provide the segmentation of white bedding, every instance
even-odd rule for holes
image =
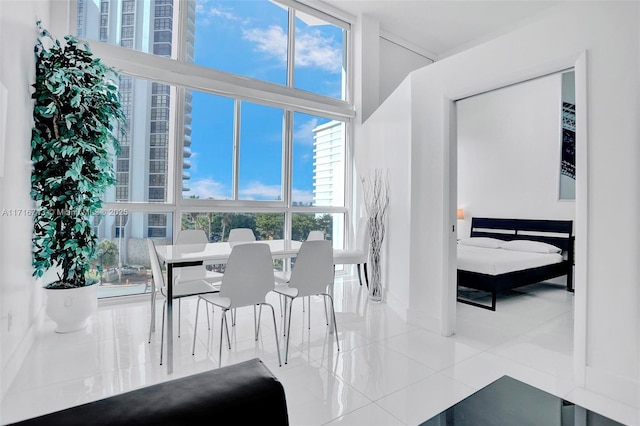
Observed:
[[[464,245],[457,245],[457,269],[467,271],[480,273],[490,275],[499,275],[505,273],[526,269],[559,263],[564,259],[560,253],[537,253],[506,250],[498,248],[488,248]]]

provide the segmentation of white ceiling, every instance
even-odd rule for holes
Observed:
[[[530,0],[504,0],[500,1],[472,0],[323,0],[326,4],[356,17],[366,14],[379,20],[382,31],[389,33],[439,57],[446,56],[513,30],[527,22],[531,21],[543,14],[551,7],[558,5],[562,1]]]

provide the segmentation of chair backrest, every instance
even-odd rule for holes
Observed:
[[[252,305],[265,302],[266,293],[274,289],[275,283],[273,269],[273,262],[269,245],[262,243],[254,244],[240,244],[233,247],[227,263],[221,285],[220,296],[231,298],[231,308]]]
[[[308,240],[303,242],[298,252],[289,283],[289,287],[294,287],[298,289],[298,296],[302,297],[326,292],[326,287],[332,282],[334,277],[333,254],[333,249],[330,241],[326,240]]]
[[[365,216],[359,219],[356,237],[356,249],[362,250],[366,253],[368,252],[370,244],[370,234],[368,228],[368,220]]]
[[[178,232],[176,239],[175,244],[200,244],[209,242],[206,234],[204,230],[190,230],[182,230]]]
[[[165,282],[157,255],[154,243],[150,238],[147,238],[147,242],[152,273],[152,279],[156,290],[162,290],[165,286]]]
[[[322,240],[324,240],[325,239],[324,232],[319,230],[313,230],[309,232],[307,239],[307,241]]]
[[[230,230],[228,238],[228,241],[231,247],[233,247],[238,244],[256,241],[256,238],[254,234],[252,229],[248,228],[235,228]]]

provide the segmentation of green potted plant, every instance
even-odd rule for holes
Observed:
[[[64,36],[64,43],[53,37],[38,21],[39,37],[35,47],[36,63],[36,80],[32,97],[35,101],[33,112],[34,123],[31,142],[32,153],[31,196],[36,203],[32,241],[34,276],[41,277],[51,268],[56,268],[58,279],[46,286],[48,315],[58,323],[57,332],[70,332],[84,327],[97,305],[95,280],[86,280],[86,274],[96,250],[97,238],[92,227],[91,216],[100,213],[103,195],[106,189],[115,183],[113,156],[119,149],[119,143],[112,130],[125,118],[120,104],[116,72],[93,56],[88,45],[72,36]],[[66,318],[77,314],[79,318]]]

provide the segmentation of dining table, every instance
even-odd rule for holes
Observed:
[[[227,262],[233,247],[229,242],[213,242],[215,243],[157,245],[156,250],[159,260],[165,263],[167,271],[167,283],[173,283],[174,268],[207,264],[223,264]],[[261,240],[253,242],[246,242],[233,244],[261,243],[269,246],[273,259],[283,259],[296,257],[302,243],[298,241],[285,239]],[[166,359],[167,371],[170,375],[173,371],[173,313],[172,309],[173,301],[173,285],[167,285],[167,354]]]

